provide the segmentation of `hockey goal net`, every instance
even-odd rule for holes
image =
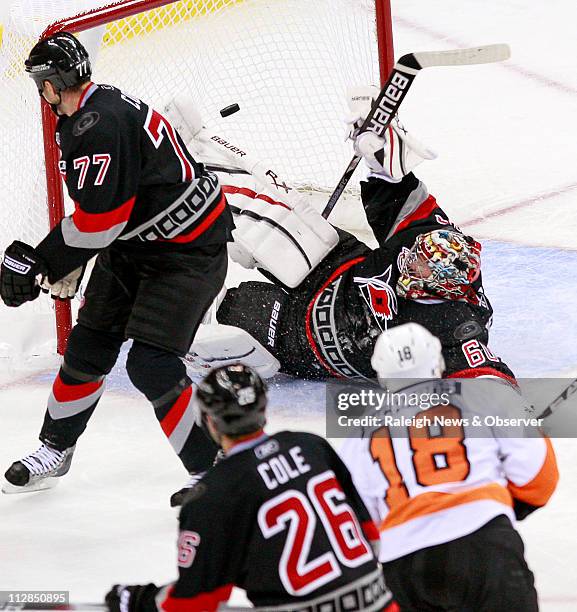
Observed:
[[[35,87],[23,71],[23,61],[38,38],[64,29],[78,34],[92,54],[94,82],[110,83],[156,106],[177,93],[188,92],[198,107],[206,123],[273,164],[281,173],[303,189],[332,191],[351,154],[344,137],[345,92],[348,86],[380,82],[390,69],[392,56],[389,0],[178,0],[125,0],[108,5],[90,0],[13,0],[4,7],[0,70],[3,94],[0,98],[0,115],[3,158],[0,169],[4,202],[0,208],[0,250],[16,238],[35,245],[62,215],[65,198],[57,166],[57,150],[53,142],[55,119],[46,104],[41,107]],[[70,322],[65,308],[59,315],[59,349],[63,348]],[[236,101],[242,110],[232,117],[222,119],[218,110]]]

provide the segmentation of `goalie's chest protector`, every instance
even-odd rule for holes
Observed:
[[[90,248],[102,248],[115,239],[139,243],[162,242],[179,244],[220,242],[227,239],[232,223],[217,177],[208,172],[191,156],[178,133],[163,116],[143,102],[111,86],[91,84],[85,91],[73,116],[60,118],[56,138],[61,150],[60,170],[76,209],[65,229],[75,245]]]

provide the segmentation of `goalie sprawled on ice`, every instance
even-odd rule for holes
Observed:
[[[361,183],[362,204],[379,247],[373,250],[347,232],[333,227],[294,192],[264,190],[264,181],[276,183],[274,175],[258,162],[251,162],[249,154],[202,128],[198,115],[185,100],[172,101],[167,110],[181,133],[187,133],[193,139],[189,146],[203,147],[206,155],[217,149],[228,153],[228,161],[219,168],[221,182],[235,216],[235,241],[228,254],[245,267],[257,267],[268,280],[244,282],[220,297],[215,317],[197,335],[188,357],[198,366],[219,365],[238,358],[259,369],[263,375],[273,375],[277,370],[304,378],[374,378],[370,360],[377,337],[387,328],[412,321],[422,324],[441,340],[448,375],[467,377],[483,375],[513,377],[511,370],[486,347],[493,309],[484,293],[480,271],[480,244],[457,228],[411,170],[424,159],[432,159],[435,155],[409,135],[396,119],[383,139],[370,132],[356,134],[370,107],[372,92],[366,89],[351,96],[351,134],[357,154],[362,155],[370,169],[368,179]],[[230,168],[230,158],[236,154],[240,168]]]

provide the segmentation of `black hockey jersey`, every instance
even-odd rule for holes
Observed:
[[[378,532],[352,483],[350,474],[328,442],[313,434],[284,431],[269,437],[261,432],[251,440],[240,443],[197,484],[181,511],[178,550],[179,579],[156,594],[156,606],[168,612],[184,610],[212,611],[229,598],[233,585],[242,588],[255,606],[280,606],[279,610],[311,609],[385,610],[391,599],[372,551],[370,541],[378,537]]]
[[[483,291],[481,275],[472,285],[477,298],[475,303],[447,299],[424,302],[399,297],[396,288],[402,255],[410,249],[418,235],[437,229],[450,229],[459,231],[414,174],[410,173],[397,184],[374,178],[361,183],[363,203],[369,224],[379,244],[374,251],[350,234],[340,230],[340,243],[295,290],[288,290],[287,305],[279,311],[280,333],[287,345],[278,355],[283,371],[300,376],[319,378],[330,376],[350,378],[374,378],[370,361],[377,338],[387,328],[413,321],[424,326],[441,340],[448,375],[473,376],[488,374],[512,378],[512,372],[487,346],[493,310]]]
[[[61,151],[60,169],[76,211],[63,219],[38,246],[37,251],[49,266],[49,281],[54,282],[84,263],[100,250],[117,240],[136,247],[176,250],[228,241],[233,223],[216,175],[206,171],[189,153],[183,141],[167,119],[143,102],[111,86],[92,84],[83,92],[78,109],[73,115],[60,117],[55,137]]]

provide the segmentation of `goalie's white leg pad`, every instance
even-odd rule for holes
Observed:
[[[170,122],[186,143],[194,139],[203,127],[202,119],[200,113],[189,96],[181,94],[175,96],[169,100],[166,100],[162,107],[162,113]]]
[[[225,155],[218,147],[211,146],[201,137],[204,129],[202,118],[192,99],[187,94],[181,94],[166,100],[161,108],[161,113],[171,124],[183,139],[193,156],[207,165],[229,167],[233,166],[229,157]]]
[[[246,331],[233,326],[218,324],[201,324],[185,360],[192,370],[205,374],[209,369],[240,362],[253,368],[264,378],[273,377],[280,369],[280,362],[263,346]]]
[[[227,292],[227,287],[223,286],[202,319],[201,323],[206,324],[217,324],[217,312],[220,305],[223,301],[225,297]]]
[[[235,218],[236,228],[233,233],[234,240],[242,249],[244,253],[250,253],[259,266],[273,274],[280,282],[289,287],[297,287],[337,244],[339,239],[336,230],[314,209],[305,201],[299,203],[292,209],[280,203],[272,203],[266,199],[253,198]]]

